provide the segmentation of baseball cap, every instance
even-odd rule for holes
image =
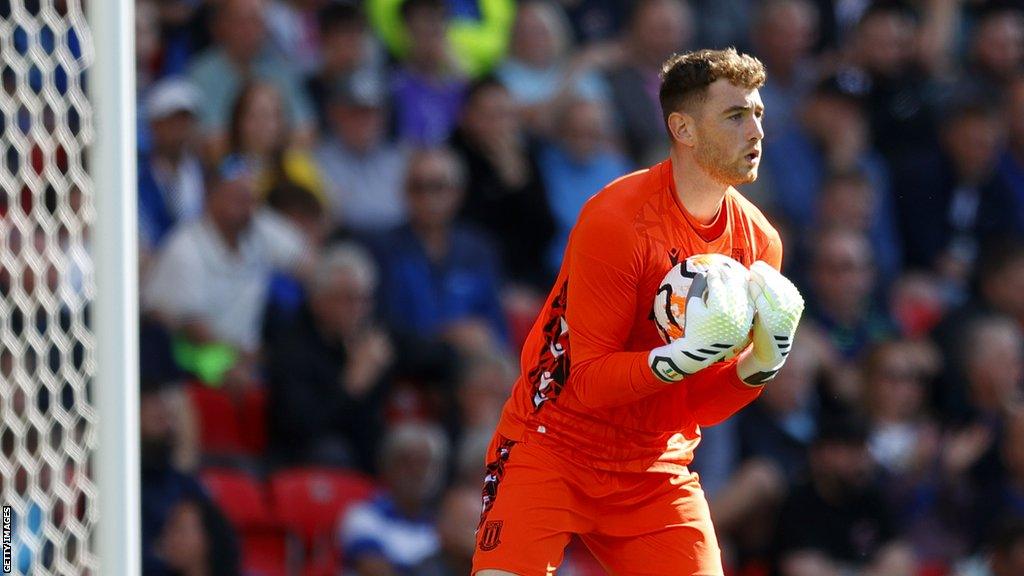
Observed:
[[[331,93],[331,102],[370,108],[379,108],[385,105],[386,97],[384,85],[380,77],[371,72],[359,71],[351,74],[339,80],[334,86]]]
[[[186,79],[178,77],[162,79],[152,86],[145,100],[144,108],[147,119],[151,121],[162,119],[182,111],[197,115],[201,98],[198,89]]]

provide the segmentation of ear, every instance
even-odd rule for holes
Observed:
[[[689,114],[682,112],[673,112],[669,114],[667,121],[668,127],[672,140],[691,147],[696,146],[696,129],[694,117]]]

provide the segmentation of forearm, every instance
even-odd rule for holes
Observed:
[[[659,380],[652,371],[648,363],[649,352],[614,352],[570,366],[571,379],[575,391],[581,403],[591,408],[606,408],[624,405],[639,400],[673,385]]]
[[[699,426],[711,426],[723,421],[757,398],[763,390],[763,386],[751,386],[740,380],[736,370],[736,359],[725,362],[717,363],[683,379],[679,385],[686,387],[687,406],[695,423]]]

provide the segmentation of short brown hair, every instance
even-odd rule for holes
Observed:
[[[766,81],[766,72],[763,63],[753,56],[738,53],[735,48],[731,47],[723,50],[712,50],[708,49],[673,55],[664,63],[660,74],[661,82],[659,97],[666,126],[669,115],[705,98],[708,86],[717,80],[723,78],[735,85],[750,89],[760,88]]]

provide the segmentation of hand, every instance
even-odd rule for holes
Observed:
[[[667,382],[675,382],[727,357],[737,347],[748,339],[753,318],[753,309],[748,301],[746,270],[742,265],[712,267],[706,275],[695,277],[689,291],[686,304],[684,334],[670,343],[651,351],[648,362],[657,377]]]
[[[751,265],[749,273],[748,293],[756,311],[753,327],[753,345],[741,354],[737,369],[740,378],[749,385],[760,385],[774,378],[784,363],[791,349],[795,332],[804,308],[804,300],[795,286],[779,272],[763,261],[758,261]]]
[[[394,358],[394,350],[391,341],[386,333],[376,329],[371,329],[368,333],[364,334],[355,342],[351,346],[349,361],[344,374],[343,385],[346,391],[353,397],[358,398],[364,395],[377,384],[380,377],[391,364]]]

